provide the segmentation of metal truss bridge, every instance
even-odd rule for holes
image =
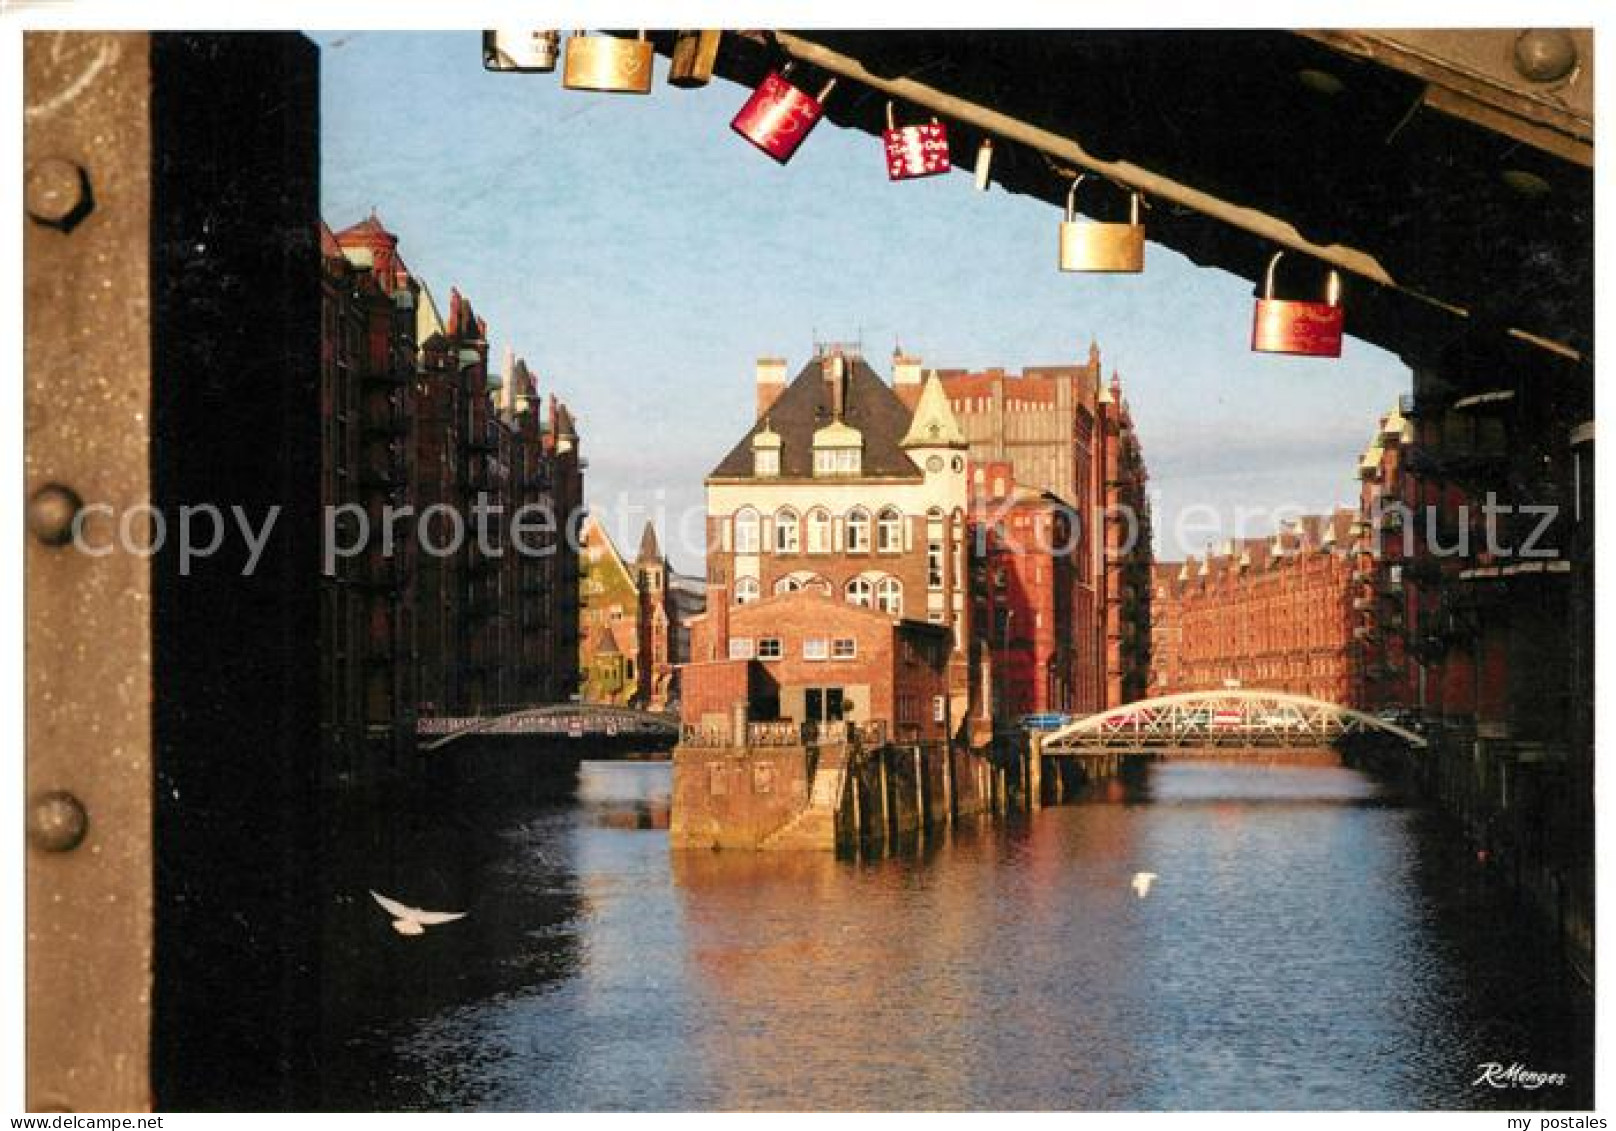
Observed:
[[[1219,755],[1242,751],[1322,747],[1346,736],[1382,732],[1419,749],[1426,746],[1425,738],[1391,722],[1336,704],[1290,693],[1251,689],[1183,693],[1134,702],[1071,723],[1045,736],[1040,747],[1045,756],[1096,754],[1159,753]]]
[[[514,710],[490,715],[463,717],[436,716],[420,718],[417,725],[417,735],[423,751],[437,751],[461,739],[473,736],[513,736],[628,739],[635,738],[670,740],[678,737],[679,725],[677,714],[651,712],[613,705],[578,703],[566,703]]]

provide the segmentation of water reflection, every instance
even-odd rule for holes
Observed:
[[[541,1109],[684,1108],[1348,1108],[1577,1106],[1589,1103],[1591,1025],[1548,956],[1533,951],[1433,818],[1338,765],[1159,764],[1104,797],[935,838],[912,854],[861,862],[820,855],[670,852],[666,845],[667,765],[587,762],[563,799],[362,822],[334,841],[327,948],[327,1102],[332,1107]],[[394,935],[363,889],[389,882],[409,902],[469,909],[469,919],[410,940]],[[1489,1059],[1571,1074],[1570,1087],[1525,1093],[1471,1087],[1476,1064]],[[1160,876],[1145,900],[1128,883],[1138,870]]]

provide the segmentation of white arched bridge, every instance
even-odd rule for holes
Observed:
[[[1040,745],[1044,756],[1137,753],[1217,754],[1274,749],[1300,749],[1325,746],[1347,736],[1383,733],[1419,749],[1427,745],[1423,737],[1392,722],[1340,705],[1291,693],[1252,689],[1231,689],[1180,693],[1131,703],[1069,723],[1045,735]]]
[[[565,703],[502,711],[478,716],[426,716],[417,721],[417,735],[421,751],[433,752],[467,737],[509,737],[673,740],[678,734],[677,714],[652,712],[608,704]]]

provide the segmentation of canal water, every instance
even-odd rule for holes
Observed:
[[[1558,962],[1529,935],[1444,820],[1340,765],[1156,764],[1126,789],[1003,822],[981,822],[885,860],[669,851],[666,834],[671,768],[665,763],[588,762],[549,799],[505,794],[419,804],[345,829],[328,855],[320,1058],[324,1106],[339,1109],[1427,1109],[1586,1107],[1592,1103],[1592,1009]],[[401,938],[365,892],[372,887],[417,906],[468,911],[466,919]],[[1488,1062],[1567,1076],[1535,1091],[1476,1083]],[[1130,884],[1138,871],[1158,875],[1145,899]]]

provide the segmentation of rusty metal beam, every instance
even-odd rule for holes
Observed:
[[[1297,33],[1339,52],[1409,74],[1427,83],[1423,101],[1428,106],[1588,168],[1593,166],[1594,138],[1592,96],[1593,36],[1589,29],[1554,31],[1475,28],[1377,31],[1343,30],[1308,31]],[[1517,47],[1525,36],[1546,36],[1546,42],[1563,50],[1567,72],[1537,82],[1522,72],[1516,58],[1528,52]]]
[[[66,544],[81,504],[109,504],[120,513],[149,503],[150,309],[148,234],[151,202],[149,35],[28,33],[24,40],[25,468],[30,533],[26,537],[27,1104],[31,1110],[100,1112],[148,1109],[149,1017],[153,954],[151,575],[148,559],[120,552],[97,558]],[[99,515],[85,529],[97,546],[116,534]]]
[[[1400,284],[1376,258],[1363,250],[1338,244],[1323,246],[1304,237],[1293,225],[1273,215],[1235,203],[1127,161],[1107,161],[1087,151],[1076,139],[1057,134],[912,78],[887,78],[868,69],[861,61],[797,33],[776,30],[773,38],[788,55],[835,75],[941,115],[988,134],[1008,139],[1072,168],[1092,171],[1118,183],[1251,234],[1279,247],[1298,252],[1404,296],[1425,307],[1464,321],[1470,318],[1468,309]],[[1509,329],[1512,337],[1575,362],[1582,354],[1572,346],[1521,330]]]
[[[1093,171],[1117,183],[1257,234],[1277,245],[1316,258],[1386,287],[1397,283],[1375,258],[1360,250],[1339,245],[1322,246],[1304,238],[1294,226],[1265,213],[1230,202],[1127,161],[1106,161],[1088,152],[1077,140],[1039,128],[982,104],[965,100],[925,83],[906,77],[886,78],[867,69],[860,61],[791,32],[777,31],[776,40],[788,54],[821,69],[989,133],[1016,142],[1076,168]]]

